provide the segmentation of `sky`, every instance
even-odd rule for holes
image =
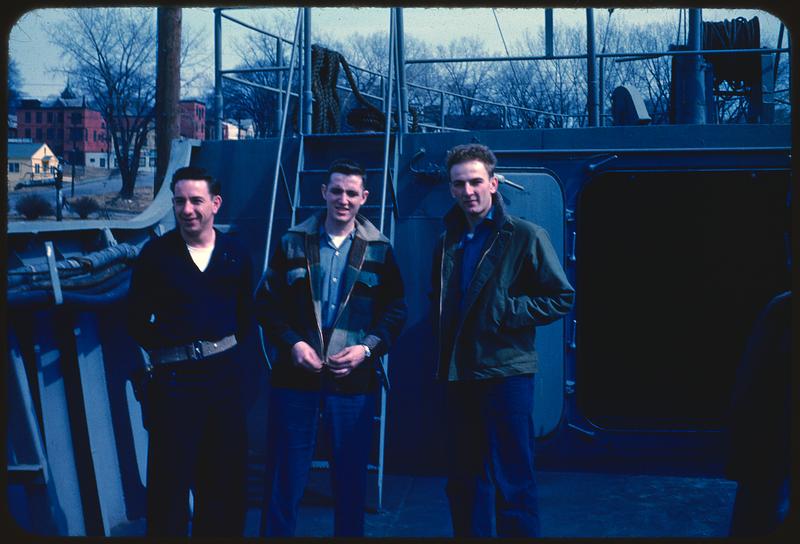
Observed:
[[[405,8],[404,13],[405,33],[434,45],[446,44],[455,39],[468,36],[481,36],[491,54],[504,54],[500,29],[509,47],[528,30],[536,30],[544,25],[544,8],[497,8],[494,15],[491,8]],[[64,15],[64,9],[46,8],[26,12],[10,29],[8,44],[10,58],[15,59],[23,81],[21,92],[28,97],[43,98],[60,93],[66,85],[67,75],[58,69],[65,65],[60,53],[48,40],[50,26],[56,25]],[[343,41],[353,33],[353,20],[358,22],[356,31],[364,35],[387,31],[391,11],[386,8],[314,8],[312,15],[312,30]],[[201,33],[209,80],[213,82],[213,7],[183,8],[183,32]],[[703,20],[710,21],[759,16],[763,46],[774,47],[781,20],[767,12],[749,9],[703,9]],[[677,32],[680,9],[616,9],[612,15],[614,24],[628,25],[658,21],[673,22]],[[276,12],[293,22],[296,16],[296,7],[229,10],[231,16],[259,27]],[[223,21],[223,68],[233,68],[236,61],[232,45],[234,40],[240,40],[248,31],[228,21]],[[554,13],[554,26],[584,24],[586,19],[585,9],[555,8]],[[597,30],[604,28],[608,18],[608,10],[599,8],[594,11]],[[293,24],[278,28],[264,28],[290,39],[293,34]],[[190,93],[185,98],[199,97],[199,93]]]

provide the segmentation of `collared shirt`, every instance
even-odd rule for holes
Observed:
[[[495,223],[493,219],[494,205],[489,211],[485,218],[476,226],[473,232],[466,231],[462,237],[459,246],[463,250],[461,265],[461,276],[460,281],[461,299],[462,301],[470,283],[482,254],[484,246],[488,237],[495,227]]]
[[[337,249],[329,235],[325,230],[323,222],[320,226],[320,262],[322,282],[321,289],[321,308],[322,328],[327,329],[333,326],[335,318],[338,312],[348,255],[355,235],[355,228],[348,234]]]

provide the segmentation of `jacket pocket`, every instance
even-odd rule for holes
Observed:
[[[368,288],[376,287],[380,283],[380,279],[377,273],[361,270],[358,275],[355,282],[364,284]]]
[[[308,273],[307,269],[299,267],[297,268],[289,269],[286,273],[286,281],[287,285],[292,285],[299,280],[305,279],[307,277]]]

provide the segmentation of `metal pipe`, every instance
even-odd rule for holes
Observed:
[[[268,32],[248,24],[240,20],[225,14],[221,14],[221,18],[222,17],[238,24],[248,29],[270,37],[276,38],[289,44],[294,45],[291,41],[274,34]],[[225,10],[234,9],[253,9],[248,7],[246,8],[224,8]],[[223,8],[219,8],[215,8],[215,11],[218,10],[221,12]]]
[[[519,154],[585,154],[589,153],[593,154],[610,153],[677,153],[681,152],[702,153],[729,153],[762,152],[789,153],[792,148],[789,146],[772,146],[770,147],[696,147],[678,148],[674,147],[666,148],[654,148],[650,147],[634,148],[565,148],[543,149],[496,149],[492,151],[496,154],[514,155]]]
[[[405,67],[404,26],[403,21],[403,8],[394,8],[395,12],[397,52],[397,74],[399,89],[399,99],[400,103],[398,112],[399,120],[400,135],[408,133],[408,108],[407,89]]]
[[[775,54],[774,68],[773,77],[773,92],[777,85],[778,77],[778,73],[780,58],[780,51]],[[777,48],[780,49],[782,44],[784,32],[784,24],[785,23],[781,22],[778,38],[777,44]]]
[[[684,107],[677,109],[676,122],[680,124],[705,124],[705,83],[701,55],[696,54],[689,57],[688,64],[688,73],[685,97]],[[702,47],[702,9],[689,9],[689,36],[687,46],[691,51],[700,51]]]
[[[287,69],[283,65],[283,49],[282,45],[283,41],[280,39],[276,39],[276,50],[275,67],[281,69],[276,72],[276,85],[279,90],[283,87],[283,69]],[[290,96],[287,89],[287,93],[284,100],[284,96],[282,93],[278,93],[276,100],[276,114],[275,118],[276,120],[280,119],[280,115],[283,107],[284,101],[287,103],[290,101]]]
[[[284,88],[275,88],[270,86],[257,83],[237,78],[233,76],[223,76],[223,79],[235,82],[240,84],[273,92],[284,95],[286,91]],[[300,93],[290,91],[290,97],[301,97]]]
[[[790,47],[777,49],[762,48],[746,49],[714,50],[680,50],[645,53],[596,53],[596,57],[616,58],[639,57],[643,59],[664,56],[676,56],[706,54],[733,55],[751,53],[761,53],[790,52]],[[587,59],[587,54],[573,54],[548,57],[544,55],[534,56],[479,57],[435,58],[427,58],[406,60],[406,64],[458,63],[463,62],[508,62],[550,60],[568,60]]]
[[[223,104],[221,67],[222,63],[222,19],[221,8],[214,8],[214,48],[215,70],[215,130],[215,140],[222,140],[223,135],[222,130]]]
[[[598,87],[596,67],[595,25],[593,8],[586,8],[587,47],[587,101],[588,123],[589,128],[598,126]]]
[[[304,110],[303,121],[303,133],[308,134],[312,133],[313,128],[313,113],[312,109],[313,105],[312,82],[312,64],[311,29],[311,8],[303,8],[304,20],[303,26],[304,28],[303,36],[304,56],[305,60],[304,65],[304,77],[305,85],[303,93]]]
[[[283,72],[288,70],[288,67],[282,66],[283,67],[274,66],[269,67],[257,68],[238,69],[234,69],[222,70],[219,72],[224,75],[233,74],[265,73],[272,72]]]
[[[282,152],[289,107],[289,100],[287,100],[283,109],[278,144],[275,172],[273,181],[268,226],[265,247],[265,252],[262,270],[262,276],[266,272],[269,260],[271,240],[274,221],[278,182],[281,166]],[[298,43],[300,30],[303,25],[303,9],[298,9],[295,32],[295,38],[294,43]],[[293,46],[290,58],[290,69],[287,84],[287,93],[292,81],[295,58],[297,46]]]
[[[605,73],[604,67],[605,63],[605,59],[601,56],[598,60],[598,70],[599,74],[598,79],[598,122],[599,126],[603,126],[604,111],[605,91],[604,81]]]
[[[396,27],[395,12],[391,9],[390,14],[389,53],[389,63],[387,81],[387,93],[386,106],[384,109],[386,119],[385,124],[385,133],[383,170],[380,225],[379,229],[383,234],[385,222],[385,208],[387,191],[388,169],[389,152],[391,135],[392,94],[393,88],[392,82],[395,57],[395,37]]]
[[[559,60],[582,59],[586,58],[586,54],[575,54],[573,55],[565,55],[549,57],[544,55],[534,56],[517,56],[495,57],[471,57],[439,58],[427,58],[406,60],[406,64],[450,63],[473,62],[490,62],[513,61],[548,60]]]
[[[552,57],[554,52],[553,27],[553,8],[545,8],[545,55],[548,57]]]
[[[445,92],[441,90],[440,95],[440,105],[441,103],[440,112],[440,125],[443,129],[445,126]]]

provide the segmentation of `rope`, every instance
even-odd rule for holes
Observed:
[[[316,101],[316,107],[314,108],[312,124],[314,132],[321,133],[331,133],[340,131],[340,120],[341,106],[336,86],[338,81],[340,64],[343,69],[347,80],[360,107],[353,108],[347,115],[347,120],[349,124],[358,129],[368,129],[381,132],[385,123],[385,116],[383,112],[368,101],[360,92],[349,64],[343,56],[336,51],[314,44],[312,48],[312,92]]]
[[[729,50],[742,49],[755,49],[760,48],[760,29],[758,17],[754,17],[749,21],[742,17],[731,20],[725,20],[721,22],[703,22],[703,49]],[[728,81],[733,88],[742,88],[742,81],[745,87],[760,84],[761,61],[758,53],[751,54],[731,55],[711,54],[704,56],[714,67],[714,75],[717,82]]]

